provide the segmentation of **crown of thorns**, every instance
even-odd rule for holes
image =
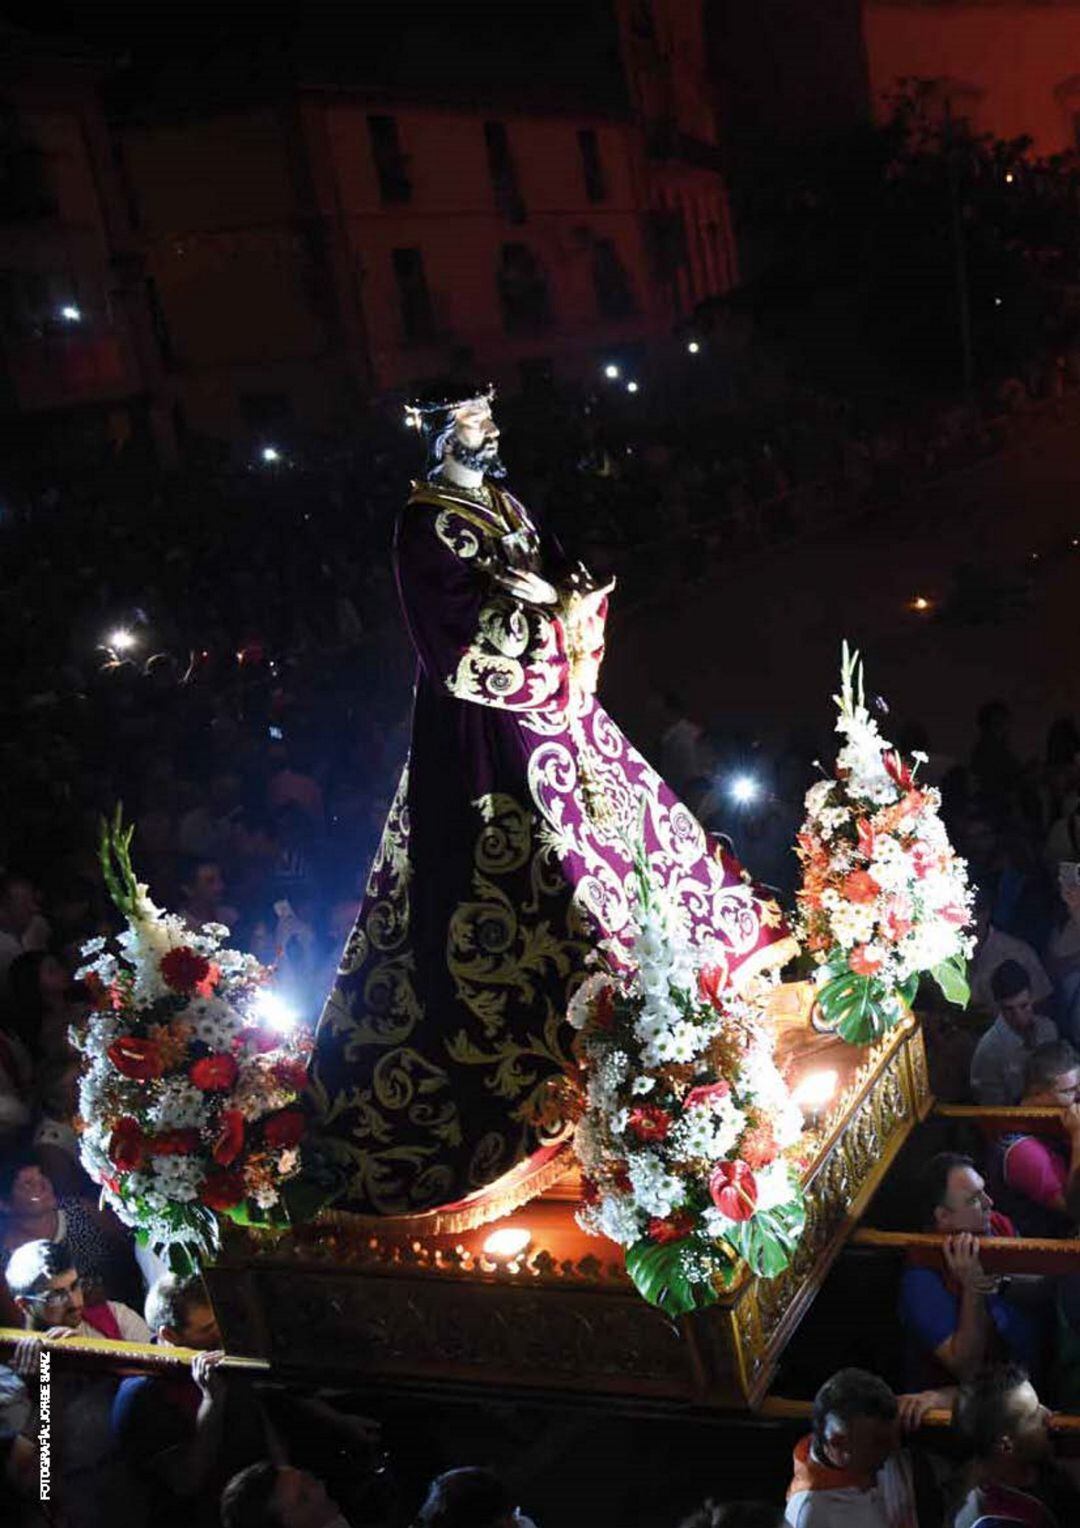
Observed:
[[[497,393],[494,384],[489,383],[482,386],[469,384],[436,386],[423,394],[410,400],[405,406],[405,422],[410,428],[421,429],[431,426],[439,416],[477,401],[491,402]]]

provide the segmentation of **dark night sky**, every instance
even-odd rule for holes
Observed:
[[[403,90],[439,87],[492,96],[541,93],[551,99],[588,100],[598,108],[618,107],[622,99],[616,40],[609,0],[501,0],[465,0],[461,3],[328,2],[200,5],[161,0],[135,5],[61,4],[45,0],[37,5],[0,3],[0,18],[28,30],[71,39],[109,58],[129,61],[118,77],[126,80],[119,97],[137,106],[154,100],[167,109],[223,94],[267,91],[296,71],[323,84],[375,84]]]

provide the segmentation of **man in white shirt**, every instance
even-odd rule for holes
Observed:
[[[793,1478],[788,1490],[785,1521],[792,1528],[917,1528],[920,1520],[912,1458],[900,1446],[901,1411],[898,1399],[882,1379],[865,1371],[853,1368],[839,1371],[822,1386],[814,1400],[812,1433],[795,1445]]]
[[[1009,1106],[1019,1104],[1023,1096],[1028,1061],[1034,1049],[1058,1039],[1058,1032],[1052,1021],[1036,1012],[1028,972],[1016,960],[1005,960],[993,973],[990,986],[996,1012],[995,1021],[981,1038],[972,1057],[970,1083],[977,1103],[984,1106]]]
[[[1015,961],[1027,971],[1032,1000],[1036,1006],[1042,1005],[1053,993],[1052,983],[1035,950],[1027,943],[997,928],[992,922],[990,898],[983,893],[976,899],[975,912],[977,941],[975,951],[968,967],[968,979],[971,992],[971,1003],[974,1008],[992,1010],[994,1006],[991,983],[994,972],[1007,960]]]

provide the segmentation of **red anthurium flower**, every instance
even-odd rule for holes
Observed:
[[[842,885],[843,894],[848,901],[860,905],[873,902],[880,893],[881,887],[866,870],[857,870],[846,876]]]
[[[709,1106],[714,1102],[727,1096],[730,1092],[730,1085],[722,1080],[715,1083],[698,1086],[690,1090],[684,1100],[684,1109]]]
[[[289,1148],[297,1145],[305,1134],[306,1122],[303,1113],[297,1109],[288,1109],[272,1115],[264,1121],[264,1138],[268,1146],[275,1148]]]
[[[194,1085],[202,1091],[213,1092],[230,1090],[235,1082],[238,1072],[238,1064],[233,1056],[221,1052],[201,1059],[191,1067],[189,1075]]]
[[[145,1081],[160,1077],[164,1071],[164,1062],[159,1048],[155,1042],[134,1037],[122,1037],[112,1042],[107,1049],[107,1055],[119,1072],[124,1076],[134,1080]]]
[[[759,1171],[775,1160],[780,1151],[770,1124],[765,1123],[750,1130],[743,1136],[740,1147],[741,1157],[753,1171]]]
[[[245,1198],[245,1187],[241,1173],[225,1169],[216,1169],[207,1174],[199,1190],[199,1198],[210,1208],[216,1210],[225,1210],[235,1207]]]
[[[659,1244],[665,1244],[679,1240],[690,1234],[694,1227],[694,1216],[686,1211],[680,1211],[666,1218],[654,1217],[648,1222],[647,1233],[650,1239]]]
[[[239,1154],[243,1146],[244,1136],[244,1119],[239,1110],[227,1109],[222,1112],[220,1123],[220,1132],[214,1144],[212,1153],[215,1161],[222,1166],[229,1166]]]
[[[700,997],[718,1010],[722,1010],[724,1003],[723,993],[727,983],[727,973],[722,966],[702,967],[698,974],[698,988]]]
[[[664,1109],[657,1105],[641,1105],[632,1110],[629,1115],[628,1128],[642,1141],[662,1141],[668,1134],[672,1122],[671,1117]]]
[[[208,995],[219,973],[216,967],[204,956],[187,946],[181,946],[171,950],[161,959],[160,968],[162,978],[171,989],[179,993]]]
[[[711,1175],[709,1183],[710,1194],[714,1204],[729,1220],[740,1222],[750,1219],[755,1212],[757,1200],[757,1185],[752,1171],[745,1161],[739,1160],[720,1162]]]
[[[848,958],[848,964],[851,971],[858,976],[872,977],[879,971],[883,962],[881,958],[869,954],[867,945],[857,945],[851,952]]]
[[[195,1153],[199,1149],[200,1141],[199,1132],[195,1129],[176,1129],[163,1132],[151,1138],[149,1148],[151,1154],[162,1156],[183,1155]]]
[[[126,1115],[118,1121],[111,1135],[108,1147],[109,1158],[122,1173],[134,1171],[140,1168],[145,1161],[147,1143],[141,1127],[136,1119]]]

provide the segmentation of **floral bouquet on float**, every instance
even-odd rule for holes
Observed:
[[[298,1174],[305,1117],[299,1097],[305,1086],[310,1036],[288,1025],[288,1012],[270,990],[271,972],[251,956],[224,946],[230,930],[210,923],[195,935],[181,919],[157,908],[134,876],[129,852],[133,829],[123,829],[119,809],[112,824],[102,823],[101,858],[107,888],[128,926],[116,939],[116,954],[102,937],[83,945],[84,965],[77,974],[91,993],[92,1012],[72,1035],[83,1056],[78,1105],[82,1164],[102,1189],[102,1200],[178,1273],[191,1272],[220,1248],[219,1215],[242,1224],[270,1227],[286,1225],[281,1186]]]
[[[971,895],[964,861],[954,854],[940,816],[940,792],[916,781],[920,753],[907,763],[881,736],[865,705],[861,660],[844,643],[836,729],[846,740],[836,759],[834,778],[817,783],[806,793],[806,818],[796,844],[804,878],[799,895],[799,938],[816,966],[818,1024],[857,1046],[874,1042],[895,1026],[914,999],[922,974],[932,975],[948,1001],[965,1007],[969,997],[966,970],[973,943],[965,931],[971,920]]]
[[[772,1277],[788,1265],[804,1226],[804,1206],[798,1174],[785,1153],[798,1140],[804,1122],[776,1066],[756,1007],[724,987],[719,970],[705,967],[681,929],[677,909],[662,906],[640,865],[638,920],[629,973],[598,972],[588,976],[572,998],[568,1018],[579,1033],[575,1048],[584,1073],[584,1109],[576,1128],[575,1150],[584,1174],[580,1226],[624,1246],[627,1270],[642,1296],[673,1318],[714,1302],[743,1259],[757,1274]]]

